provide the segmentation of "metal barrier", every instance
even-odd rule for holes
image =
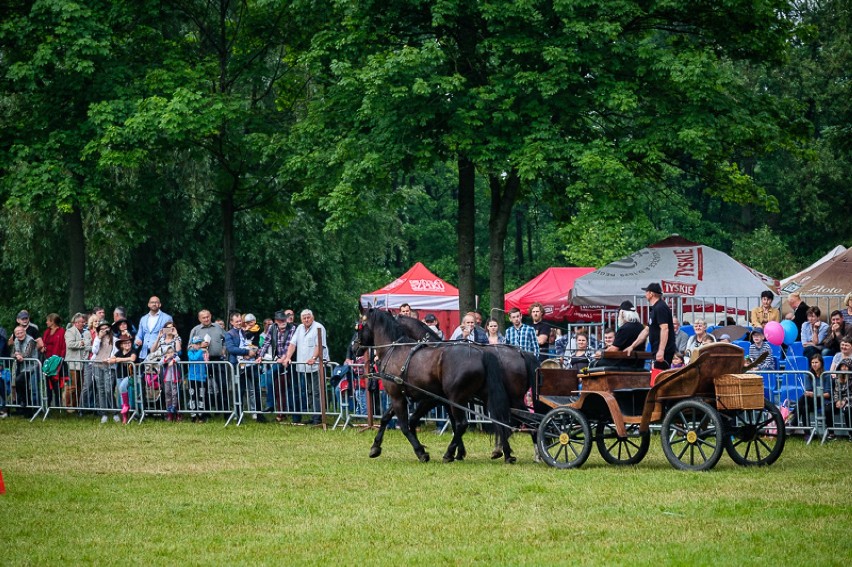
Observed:
[[[286,367],[274,361],[263,361],[259,363],[242,364],[238,366],[236,379],[239,383],[240,400],[242,404],[238,426],[247,414],[257,421],[265,421],[264,414],[274,415],[277,422],[284,422],[287,416],[296,424],[302,423],[303,417],[309,417],[311,424],[318,425],[326,423],[329,418],[335,418],[334,427],[343,419],[343,404],[339,391],[329,379],[338,363],[328,362],[319,370],[311,372],[308,365],[303,363],[292,363]]]
[[[852,371],[836,371],[829,372],[832,384],[830,410],[826,412],[828,424],[822,438],[822,444],[826,441],[830,435],[845,434],[848,439],[852,441],[852,396]]]
[[[762,375],[764,383],[764,397],[773,402],[776,406],[789,408],[791,414],[788,420],[787,429],[791,432],[800,432],[806,436],[808,445],[818,435],[824,435],[826,424],[824,403],[825,385],[827,376],[820,380],[816,379],[813,373],[806,371],[751,370],[750,373]]]
[[[136,377],[137,407],[141,413],[140,423],[149,415],[163,416],[169,421],[182,421],[187,415],[194,421],[205,421],[212,415],[221,415],[225,417],[225,427],[240,414],[240,393],[239,386],[235,381],[232,365],[226,361],[176,361],[172,363],[152,362],[144,362],[137,365]]]
[[[73,413],[93,412],[102,418],[112,416],[115,421],[127,422],[138,417],[138,412],[131,402],[134,392],[132,387],[137,369],[133,363],[110,364],[104,363],[81,362],[73,363],[75,369],[69,369],[70,363],[64,363],[55,380],[49,377],[44,378],[46,395],[44,420],[48,417],[51,411]]]
[[[10,408],[20,411],[32,422],[44,410],[45,393],[41,362],[36,358],[27,358],[20,361],[13,357],[2,357],[0,361],[0,411],[5,412]]]

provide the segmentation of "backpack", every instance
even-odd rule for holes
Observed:
[[[44,361],[42,368],[43,375],[46,377],[55,377],[58,373],[61,366],[63,362],[63,358],[57,355],[53,355]]]

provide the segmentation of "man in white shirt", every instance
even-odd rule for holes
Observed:
[[[301,312],[301,325],[298,326],[288,347],[287,354],[281,363],[287,367],[292,361],[295,353],[295,369],[298,381],[298,391],[291,407],[312,413],[311,423],[317,426],[320,422],[320,388],[324,386],[319,382],[319,372],[320,364],[329,359],[327,346],[328,338],[324,326],[315,320],[312,311],[306,309]],[[293,423],[301,423],[301,415],[293,414]]]

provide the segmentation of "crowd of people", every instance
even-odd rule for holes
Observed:
[[[228,362],[237,370],[243,408],[256,419],[264,420],[263,414],[282,408],[318,407],[320,395],[319,366],[329,360],[326,330],[307,308],[300,313],[300,324],[294,323],[295,311],[283,308],[261,324],[253,314],[232,313],[227,324],[205,309],[198,312],[198,324],[190,330],[185,348],[172,317],[162,310],[158,296],[148,300],[148,310],[134,326],[121,306],[114,308],[111,322],[107,322],[104,308],[96,307],[89,313],[76,313],[65,327],[58,313],[47,314],[43,333],[31,320],[28,310],[19,311],[11,337],[0,326],[0,355],[12,359],[11,368],[5,369],[0,387],[0,418],[7,416],[6,401],[13,381],[23,413],[32,412],[41,390],[34,378],[33,365],[56,356],[63,360],[54,373],[46,375],[46,405],[76,409],[95,408],[104,424],[112,412],[114,420],[126,422],[132,410],[129,395],[133,375],[130,364],[156,365],[158,387],[162,385],[166,420],[181,420],[180,405],[187,406],[194,421],[206,421],[208,411],[224,407],[229,386],[211,364],[190,365],[187,377],[177,371],[177,363],[184,360],[195,363]],[[508,312],[509,325],[502,333],[500,322],[475,312],[466,313],[448,339],[488,344],[509,344],[534,354],[542,361],[555,359],[565,368],[581,369],[591,366],[643,369],[646,361],[632,354],[650,344],[651,367],[657,371],[685,366],[702,346],[719,341],[732,342],[729,334],[712,335],[704,318],[695,319],[688,334],[663,299],[661,284],[653,282],[642,289],[648,304],[648,324],[643,324],[634,303],[625,300],[618,308],[616,325],[591,331],[591,326],[575,325],[567,332],[544,321],[544,307],[536,302],[530,307],[528,324],[517,307]],[[826,323],[818,306],[809,307],[796,292],[786,298],[791,308],[787,318],[794,322],[804,355],[816,377],[852,367],[852,292],[844,298],[845,309],[831,312]],[[776,369],[779,361],[765,338],[764,326],[782,320],[781,311],[773,305],[775,294],[767,290],[761,295],[761,304],[750,312],[747,354],[762,370]],[[826,403],[845,408],[849,401],[847,382],[838,380],[822,385]],[[364,381],[364,357],[350,348],[343,365],[363,369],[351,379]],[[426,314],[422,319],[442,340],[445,336],[434,314]],[[397,316],[417,317],[409,304],[401,305]],[[180,402],[180,381],[187,378],[187,400]],[[302,415],[293,414],[293,422],[300,423]],[[614,357],[607,352],[620,352],[627,356]],[[279,412],[275,419],[283,422],[284,414]],[[813,397],[813,385],[804,395]],[[294,363],[296,372],[286,371]]]

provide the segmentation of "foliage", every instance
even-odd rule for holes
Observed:
[[[775,233],[767,226],[763,226],[746,235],[741,239],[734,242],[732,252],[735,257],[747,265],[765,274],[781,279],[784,275],[793,273],[796,268],[795,258],[781,237]]]

